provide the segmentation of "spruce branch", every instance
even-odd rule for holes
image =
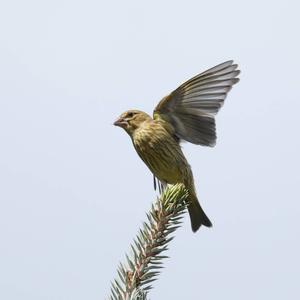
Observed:
[[[144,222],[133,244],[131,244],[132,257],[126,256],[126,265],[120,263],[118,270],[118,278],[112,282],[110,300],[146,300],[147,294],[152,287],[151,283],[156,280],[162,266],[162,260],[168,257],[161,254],[168,249],[169,242],[174,238],[173,234],[176,229],[180,227],[182,217],[186,210],[188,192],[182,184],[176,184],[165,189],[160,196],[152,206],[150,211],[147,215],[147,222]]]

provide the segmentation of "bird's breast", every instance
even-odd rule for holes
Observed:
[[[159,124],[152,123],[140,127],[135,133],[132,139],[136,151],[152,172],[159,180],[172,184],[178,182],[182,182],[189,167],[179,145],[173,137]]]

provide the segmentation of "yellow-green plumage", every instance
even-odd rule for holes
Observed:
[[[149,119],[142,124],[133,134],[132,139],[136,151],[152,172],[160,181],[174,184],[180,181],[187,175],[186,168],[187,162],[177,142],[170,134],[159,122]]]
[[[182,183],[190,193],[188,198],[189,204],[188,208],[193,232],[197,231],[201,225],[209,227],[212,225],[210,221],[202,209],[198,201],[195,190],[193,176],[191,169],[181,149],[180,144],[181,139],[197,144],[208,146],[214,146],[216,139],[214,114],[216,114],[222,105],[227,93],[238,80],[236,77],[239,73],[232,61],[228,61],[204,72],[191,79],[182,85],[166,97],[162,99],[155,109],[153,120],[149,115],[144,112],[136,110],[130,110],[122,114],[114,124],[123,128],[128,133],[139,156],[145,163],[156,178],[164,184],[171,184]]]
[[[202,224],[209,227],[212,225],[210,221],[203,211],[197,199],[195,191],[193,177],[191,169],[184,155],[178,142],[171,133],[164,127],[162,122],[156,120],[152,120],[150,117],[132,134],[132,141],[137,152],[153,174],[162,182],[170,184],[183,183],[189,192],[189,196],[188,200],[189,204],[189,211],[191,219],[191,223],[193,231],[196,231]]]

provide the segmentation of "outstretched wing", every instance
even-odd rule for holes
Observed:
[[[192,78],[180,86],[170,94],[162,99],[154,110],[154,119],[161,119],[171,124],[175,131],[175,135],[179,138],[195,144],[207,146],[214,146],[216,142],[215,121],[214,116],[219,110],[223,104],[227,94],[235,83],[239,81],[237,77],[240,71],[236,70],[238,66],[231,60],[218,65]]]

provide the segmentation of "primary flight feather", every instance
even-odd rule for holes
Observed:
[[[233,61],[227,61],[212,68],[192,78],[181,85],[175,90],[161,100],[154,110],[153,118],[144,112],[137,110],[130,110],[123,113],[114,124],[115,125],[123,128],[129,135],[138,154],[162,185],[169,184],[183,183],[189,192],[188,203],[189,201],[188,209],[191,221],[192,231],[197,231],[201,225],[211,227],[212,223],[206,215],[201,207],[197,198],[191,168],[184,155],[180,146],[180,141],[183,140],[196,144],[206,146],[214,146],[216,142],[215,115],[219,110],[223,104],[227,94],[235,83],[239,81],[237,77],[240,72],[237,68],[237,64],[233,64]]]

